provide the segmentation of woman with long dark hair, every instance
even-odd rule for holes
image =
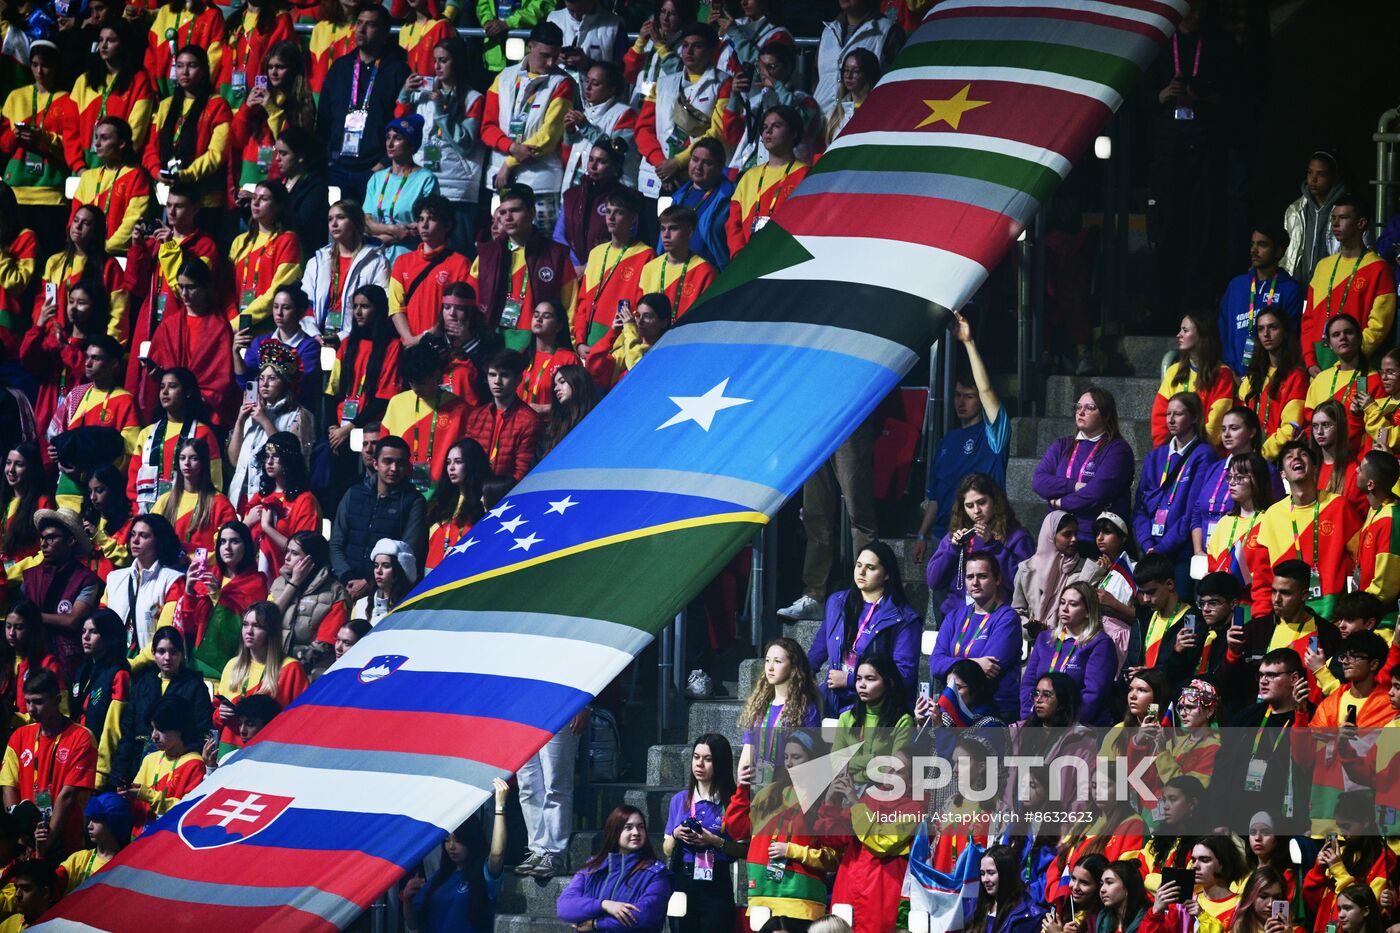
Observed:
[[[1139,863],[1134,860],[1121,860],[1110,863],[1103,873],[1100,888],[1100,896],[1104,909],[1099,913],[1096,933],[1137,933],[1150,904]]]
[[[1302,350],[1292,324],[1282,311],[1271,306],[1260,310],[1255,319],[1255,328],[1258,347],[1235,393],[1238,403],[1256,412],[1261,428],[1261,452],[1268,461],[1277,458],[1284,444],[1297,435],[1294,425],[1302,423],[1308,382],[1307,374],[1302,365]]]
[[[24,684],[35,671],[47,670],[57,678],[61,688],[66,688],[67,680],[63,674],[61,661],[50,651],[48,637],[43,625],[41,608],[35,603],[22,599],[10,608],[5,618],[4,637],[4,652],[6,663],[0,669],[0,703],[12,706],[12,712],[18,722],[28,723],[30,719],[24,699]],[[66,714],[68,710],[66,690],[60,696]]]
[[[288,192],[288,202],[283,211],[284,225],[296,234],[303,258],[327,244],[325,219],[329,203],[329,189],[327,183],[324,144],[312,125],[285,125],[273,145],[273,177],[279,178]],[[270,69],[278,61],[270,58]]]
[[[1088,853],[1075,860],[1069,873],[1069,879],[1063,896],[1055,899],[1045,923],[1045,933],[1095,933],[1098,915],[1103,907],[1100,892],[1102,877],[1111,861],[1100,853]]]
[[[113,571],[108,578],[102,603],[117,614],[124,626],[129,657],[148,656],[154,631],[169,620],[181,591],[183,573],[180,541],[169,521],[159,514],[142,514],[131,520],[127,543],[131,558],[131,565]]]
[[[693,744],[687,788],[676,793],[670,801],[662,852],[668,857],[677,890],[687,892],[688,908],[677,933],[706,933],[711,930],[733,929],[735,907],[730,869],[735,858],[743,855],[743,843],[724,836],[723,823],[725,809],[736,788],[732,749],[727,739],[715,732],[698,736]]]
[[[112,570],[126,566],[132,561],[127,542],[134,510],[126,490],[126,478],[118,468],[105,462],[94,469],[87,482],[79,515],[93,543],[93,553],[88,559],[88,566],[105,584]]]
[[[296,234],[288,225],[287,209],[290,195],[281,181],[270,179],[256,184],[248,199],[249,229],[233,239],[228,256],[232,266],[234,295],[237,313],[237,331],[243,332],[259,326],[270,319],[273,300],[281,289],[298,281],[301,273],[302,253]]]
[[[155,81],[160,95],[167,98],[181,89],[178,57],[188,48],[207,50],[205,70],[211,76],[219,72],[223,53],[226,28],[221,10],[207,0],[164,0],[155,10],[155,16],[151,19],[145,62],[146,69]],[[157,117],[157,126],[163,122]]]
[[[428,501],[427,520],[429,525],[428,546],[425,568],[431,569],[441,562],[449,548],[456,544],[483,516],[485,509],[482,499],[482,485],[492,474],[488,458],[478,443],[470,438],[464,438],[453,445],[447,452],[442,476],[438,481],[433,497]]]
[[[335,418],[328,428],[329,442],[333,455],[333,490],[342,491],[354,483],[358,475],[360,454],[350,450],[348,442],[352,431],[378,425],[390,400],[399,390],[398,361],[402,345],[389,318],[387,293],[380,285],[363,285],[351,295],[351,333],[339,346],[327,389],[335,404]]]
[[[527,364],[518,391],[519,397],[539,414],[547,414],[551,411],[554,392],[554,372],[562,366],[581,366],[581,361],[573,349],[569,331],[569,322],[565,310],[556,300],[544,299],[536,304],[531,317],[529,342],[523,352]]]
[[[597,386],[582,365],[562,365],[553,370],[553,388],[549,411],[549,416],[541,441],[541,458],[560,443],[598,403],[599,397]]]
[[[178,697],[189,705],[196,730],[202,735],[207,733],[213,724],[213,704],[201,673],[192,666],[184,636],[174,626],[163,626],[154,633],[151,641],[154,663],[141,666],[132,676],[131,698],[122,713],[122,730],[112,771],[113,786],[122,786],[131,782],[145,756],[156,749],[151,740],[150,720],[152,712],[165,698]]]
[[[472,285],[465,282],[453,282],[444,287],[437,320],[430,334],[443,350],[444,385],[453,393],[473,407],[491,402],[484,380],[485,363],[503,347],[503,342],[493,328],[488,328]]]
[[[310,477],[299,439],[296,435],[283,431],[272,435],[255,456],[260,470],[259,491],[250,498],[244,516],[260,554],[258,565],[269,581],[275,577],[282,564],[288,542],[293,534],[304,531],[320,532],[322,515],[319,504],[310,488]]]
[[[1264,571],[1270,559],[1266,548],[1259,547],[1257,529],[1265,511],[1274,501],[1273,476],[1268,463],[1258,453],[1249,453],[1234,459],[1227,476],[1227,492],[1231,506],[1216,522],[1206,544],[1208,572],[1229,572],[1243,584],[1257,573]],[[1272,612],[1271,595],[1268,590],[1262,589],[1251,607],[1251,616],[1263,618]]]
[[[494,903],[503,879],[504,854],[507,842],[506,803],[509,796],[509,785],[499,777],[493,779],[494,812],[489,849],[484,836],[480,811],[454,830],[443,843],[442,859],[431,879],[417,873],[405,884],[401,898],[405,927],[425,933],[483,933],[492,929],[494,918]]]
[[[260,346],[254,399],[244,402],[229,437],[229,447],[236,467],[229,488],[232,500],[245,508],[253,495],[258,493],[261,477],[255,456],[276,433],[290,433],[297,438],[304,459],[309,454],[314,440],[315,423],[312,414],[299,404],[298,391],[303,374],[300,353],[280,342],[267,341]]]
[[[868,650],[855,667],[855,700],[853,705],[839,715],[836,737],[832,747],[833,753],[860,742],[860,750],[851,757],[846,769],[857,788],[872,781],[874,775],[867,775],[867,766],[875,756],[896,754],[906,749],[913,735],[914,721],[909,711],[912,707],[909,686],[895,662],[888,654]]]
[[[37,445],[30,442],[22,442],[6,453],[3,470],[3,480],[0,484],[0,553],[6,561],[17,562],[38,554],[38,534],[34,521],[34,513],[40,509],[55,510],[56,504],[51,493],[41,454]]]
[[[258,569],[258,553],[248,526],[237,520],[223,523],[218,530],[213,561],[192,562],[186,571],[183,589],[175,608],[174,623],[187,637],[195,662],[208,677],[217,678],[221,672],[199,657],[219,659],[228,657],[237,652],[236,625],[210,625],[215,617],[222,614],[230,622],[239,619],[247,607],[268,597],[268,580]],[[206,646],[205,637],[212,632],[215,640]]]
[[[972,933],[1036,933],[1044,911],[1030,900],[1022,876],[1019,855],[1011,846],[997,845],[988,849],[981,859],[979,870],[980,889],[969,929]]]
[[[101,290],[100,302],[109,310],[103,321],[106,332],[120,341],[126,340],[127,316],[127,297],[124,272],[115,258],[108,255],[106,211],[95,202],[74,208],[69,218],[63,248],[49,257],[44,266],[41,288],[35,299],[36,319],[42,319],[45,306],[51,303],[56,305],[55,326],[62,331],[73,323],[69,305],[72,291],[81,284]],[[98,331],[97,326],[87,330]]]
[[[154,131],[150,134],[143,158],[143,165],[150,175],[169,184],[180,182],[197,186],[201,193],[201,206],[207,209],[222,209],[225,203],[225,179],[231,111],[227,102],[217,94],[211,77],[211,54],[199,45],[187,44],[174,57],[173,86],[168,97],[161,101],[155,119]],[[221,50],[217,40],[210,50]],[[193,4],[203,0],[187,0]]]
[[[9,91],[2,105],[7,131],[0,135],[0,152],[9,159],[3,174],[3,181],[13,189],[46,249],[53,249],[61,238],[66,218],[64,183],[69,174],[69,160],[74,148],[69,128],[76,120],[76,107],[60,84],[60,53],[55,44],[46,38],[30,43],[25,65],[32,81]]]
[[[672,876],[651,846],[643,812],[629,805],[620,805],[610,813],[605,823],[599,852],[587,861],[559,897],[556,908],[559,919],[577,926],[611,918],[635,933],[660,933],[666,923],[666,909],[673,886]]]
[[[1192,550],[1195,555],[1207,554],[1207,541],[1223,515],[1229,512],[1232,504],[1226,488],[1232,463],[1250,453],[1257,453],[1262,441],[1261,430],[1258,417],[1252,409],[1236,404],[1221,417],[1218,445],[1225,455],[1202,471],[1190,508],[1189,517]]]
[[[84,622],[82,633],[83,662],[75,676],[69,695],[69,708],[75,721],[87,728],[94,738],[97,749],[96,791],[109,787],[121,730],[121,718],[131,693],[131,673],[126,650],[122,620],[110,609],[99,609]]]
[[[85,350],[89,338],[107,333],[112,314],[109,294],[103,281],[84,276],[69,284],[45,282],[36,319],[23,338],[20,349],[20,363],[39,384],[34,410],[36,425],[48,426],[59,403],[69,389],[85,381]],[[100,212],[89,206],[78,209],[71,226],[95,231],[95,247],[101,249]],[[62,252],[50,258],[49,267],[61,266]],[[52,301],[45,298],[52,284],[54,293]],[[59,300],[65,301],[62,318],[59,312]],[[115,297],[124,300],[124,293]]]
[[[150,511],[158,498],[173,487],[177,469],[176,460],[179,446],[187,439],[197,437],[203,439],[211,453],[210,472],[214,486],[221,490],[224,485],[222,448],[209,422],[210,416],[194,374],[184,367],[170,367],[159,374],[157,396],[159,410],[156,417],[137,437],[135,451],[128,466],[127,495],[139,511]]]
[[[86,69],[77,79],[70,95],[78,112],[76,131],[88,169],[97,167],[100,160],[92,147],[95,125],[107,116],[125,120],[132,132],[135,151],[143,152],[146,148],[156,104],[156,91],[151,76],[143,67],[145,45],[129,24],[118,18],[102,24],[98,30],[95,54],[89,57]]]
[[[1234,403],[1234,375],[1232,369],[1222,363],[1219,333],[1214,313],[1206,314],[1192,312],[1183,316],[1177,336],[1179,359],[1168,367],[1153,403],[1151,418],[1153,446],[1160,446],[1167,443],[1169,432],[1166,419],[1167,405],[1172,396],[1180,392],[1189,392],[1196,395],[1201,404],[1200,433],[1210,445],[1219,447],[1221,419]]]
[[[289,283],[277,287],[273,294],[270,307],[272,331],[255,335],[249,330],[239,330],[234,338],[233,367],[243,391],[256,380],[263,345],[269,342],[279,343],[296,351],[300,361],[297,400],[302,407],[311,410],[318,406],[323,393],[320,360],[321,342],[304,328],[303,322],[310,314],[311,301],[299,283]]]
[[[1017,754],[1040,756],[1047,762],[1072,757],[1082,758],[1090,774],[1099,749],[1096,735],[1080,722],[1081,694],[1078,684],[1063,672],[1053,672],[1042,675],[1035,681],[1030,712],[1024,720],[1011,726],[1010,745]],[[1047,801],[1047,809],[1058,811],[1083,812],[1088,811],[1091,796],[1089,787],[1068,780],[1060,789],[1059,799]]]
[[[232,11],[227,20],[227,37],[223,47],[217,81],[219,92],[234,110],[241,110],[251,98],[255,75],[264,74],[264,62],[277,45],[295,40],[294,24],[283,0],[248,0],[242,12]],[[271,123],[271,113],[265,117]]]
[[[876,539],[860,551],[855,562],[852,588],[832,594],[827,601],[824,620],[808,653],[808,662],[817,679],[827,715],[836,715],[856,704],[856,661],[874,652],[893,659],[903,684],[911,684],[916,680],[922,618],[907,601],[898,561],[889,545]],[[900,708],[906,713],[912,705]]]

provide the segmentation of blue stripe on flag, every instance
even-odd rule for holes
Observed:
[[[362,709],[380,711],[420,712],[482,717],[509,721],[553,732],[559,709],[575,709],[592,698],[590,694],[560,684],[480,673],[449,673],[428,671],[400,670],[392,674],[395,690],[366,689],[356,669],[333,669],[319,678],[317,691],[303,695],[295,705]]]

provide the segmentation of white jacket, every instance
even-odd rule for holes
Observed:
[[[336,244],[332,243],[320,248],[306,264],[301,284],[311,301],[310,313],[302,321],[303,330],[314,336],[320,336],[331,304],[331,283],[336,260],[331,253]],[[350,297],[361,286],[374,284],[388,290],[389,265],[381,246],[367,240],[351,261],[349,272],[341,286],[341,307],[344,313],[340,333],[342,339],[349,335],[353,322],[350,312]]]
[[[415,163],[436,172],[440,193],[452,201],[474,204],[479,200],[486,150],[480,139],[481,131],[480,120],[472,115],[459,122],[451,120],[440,111],[439,104],[430,97],[430,90],[425,89],[407,97],[400,95],[400,103],[412,105],[424,121],[423,143],[414,155]],[[483,95],[476,90],[468,88],[464,108],[468,114]],[[440,158],[436,165],[429,165],[427,154],[430,145],[440,148]]]
[[[155,562],[148,570],[140,570],[135,564],[111,571],[106,582],[105,603],[128,627],[128,639],[133,629],[138,650],[146,648],[150,643],[158,622],[162,608],[173,587],[183,579],[183,575],[178,569]]]
[[[842,42],[843,22],[841,18],[825,23],[820,36],[817,59],[818,82],[813,93],[822,112],[828,113],[837,99],[840,89],[840,70],[846,56],[856,49],[864,48],[875,54],[883,67],[888,65],[888,39],[893,23],[883,16],[877,15],[858,27]]]
[[[564,38],[563,47],[579,47],[592,61],[621,62],[620,37],[625,36],[622,18],[600,8],[576,21],[567,9],[558,9],[548,15],[547,20],[559,26]]]

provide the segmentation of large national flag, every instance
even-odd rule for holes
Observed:
[[[950,872],[939,871],[930,864],[931,847],[926,822],[921,825],[911,848],[904,893],[908,897],[910,912],[921,911],[930,915],[929,930],[958,931],[964,928],[975,907],[978,894],[980,861],[986,849],[972,841],[963,849]]]
[[[831,149],[695,308],[541,464],[452,550],[414,593],[251,744],[53,912],[46,930],[145,930],[155,917],[166,930],[325,930],[346,925],[489,796],[492,778],[513,772],[630,662],[875,407],[976,290],[1121,102],[1187,10],[1187,0],[948,0],[937,5]]]

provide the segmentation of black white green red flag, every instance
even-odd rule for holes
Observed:
[[[156,917],[166,930],[326,930],[344,926],[489,797],[492,777],[510,775],[632,660],[870,412],[971,295],[1110,117],[1185,13],[1187,0],[946,0],[935,8],[823,159],[705,298],[522,483],[461,541],[414,593],[252,743],[54,911],[42,930],[146,930]]]

